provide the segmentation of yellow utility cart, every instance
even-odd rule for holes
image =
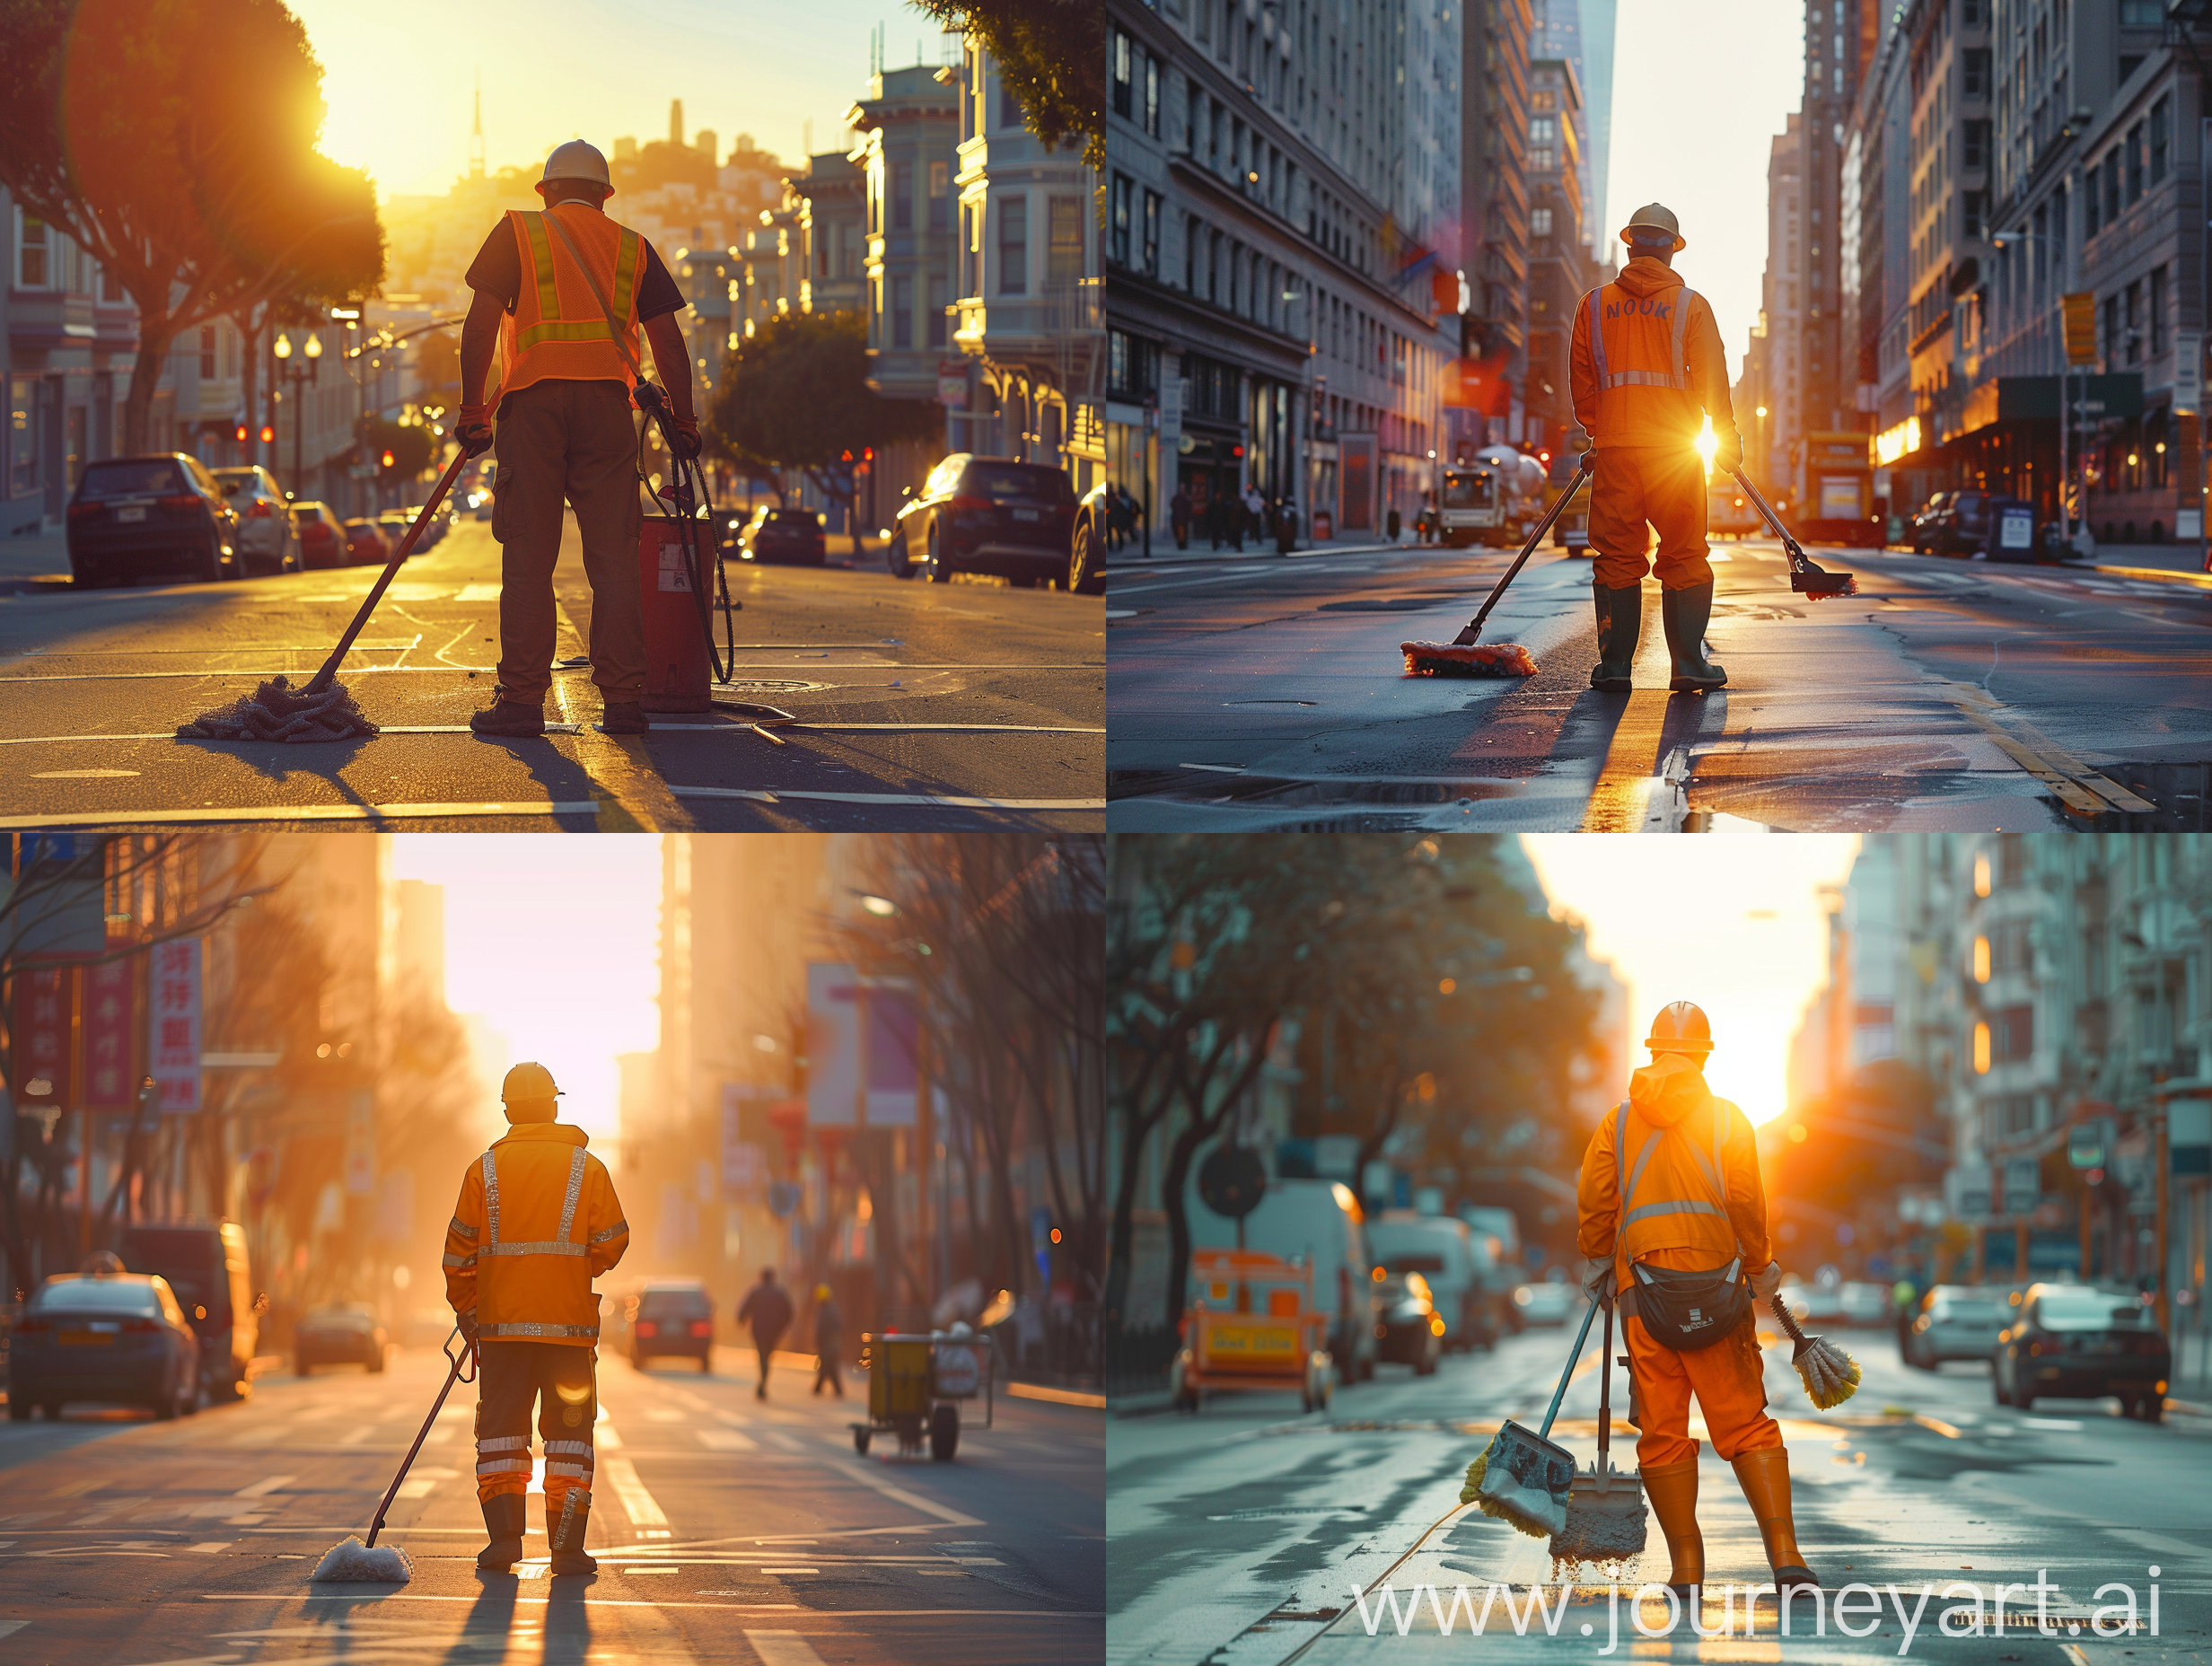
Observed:
[[[1174,1402],[1179,1409],[1197,1411],[1206,1391],[1225,1390],[1296,1390],[1305,1410],[1326,1409],[1331,1395],[1330,1359],[1325,1348],[1330,1315],[1315,1306],[1311,1264],[1251,1250],[1199,1250],[1191,1254],[1190,1291],[1184,1322],[1185,1345],[1172,1366]]]
[[[882,1430],[897,1434],[901,1455],[917,1454],[926,1434],[932,1458],[949,1462],[956,1453],[961,1426],[957,1402],[981,1394],[987,1402],[986,1428],[991,1427],[995,1417],[993,1337],[964,1328],[926,1333],[864,1333],[862,1363],[869,1377],[868,1420],[849,1425],[857,1453],[867,1454],[873,1434]]]

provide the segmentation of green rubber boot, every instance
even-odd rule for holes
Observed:
[[[1724,667],[1705,658],[1705,636],[1715,593],[1715,583],[1710,580],[1699,586],[1662,592],[1662,618],[1672,663],[1672,691],[1701,691],[1723,687],[1727,681]]]
[[[1591,672],[1591,687],[1600,691],[1618,693],[1630,692],[1632,664],[1639,640],[1642,592],[1640,584],[1616,589],[1593,583],[1600,662]]]

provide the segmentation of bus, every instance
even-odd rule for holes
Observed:
[[[1880,548],[1884,540],[1884,523],[1874,514],[1871,436],[1856,432],[1813,432],[1801,438],[1792,448],[1792,494],[1798,512],[1792,517],[1791,531],[1804,543]]]
[[[1707,529],[1708,537],[1736,539],[1756,536],[1767,530],[1758,511],[1742,487],[1732,478],[1717,474],[1708,478]]]
[[[1489,544],[1503,542],[1499,530],[1505,525],[1502,490],[1496,471],[1483,464],[1447,467],[1443,469],[1435,518],[1437,541],[1453,548],[1462,548],[1479,541]]]

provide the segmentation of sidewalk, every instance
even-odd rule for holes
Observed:
[[[2089,559],[2068,559],[2059,565],[2076,569],[2097,568],[2159,575],[2181,575],[2200,580],[2208,578],[2201,554],[2191,545],[2168,543],[2154,545],[2100,545]]]
[[[41,582],[67,582],[70,574],[66,533],[58,530],[0,538],[0,586],[17,587]]]
[[[1193,539],[1189,548],[1178,551],[1170,537],[1154,539],[1149,560],[1144,556],[1141,539],[1106,555],[1106,570],[1142,570],[1148,566],[1214,560],[1235,561],[1280,557],[1273,542],[1248,539],[1241,551],[1227,544],[1216,550],[1207,539]],[[1318,540],[1300,537],[1289,558],[1322,556],[1414,551],[1424,548],[1448,554],[1444,546],[1419,546],[1409,536],[1394,544],[1370,537],[1352,537]]]

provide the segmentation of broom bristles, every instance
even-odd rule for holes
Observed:
[[[1817,1409],[1830,1409],[1845,1402],[1856,1393],[1863,1379],[1863,1368],[1847,1354],[1821,1337],[1809,1337],[1795,1351],[1794,1359],[1810,1400]]]

